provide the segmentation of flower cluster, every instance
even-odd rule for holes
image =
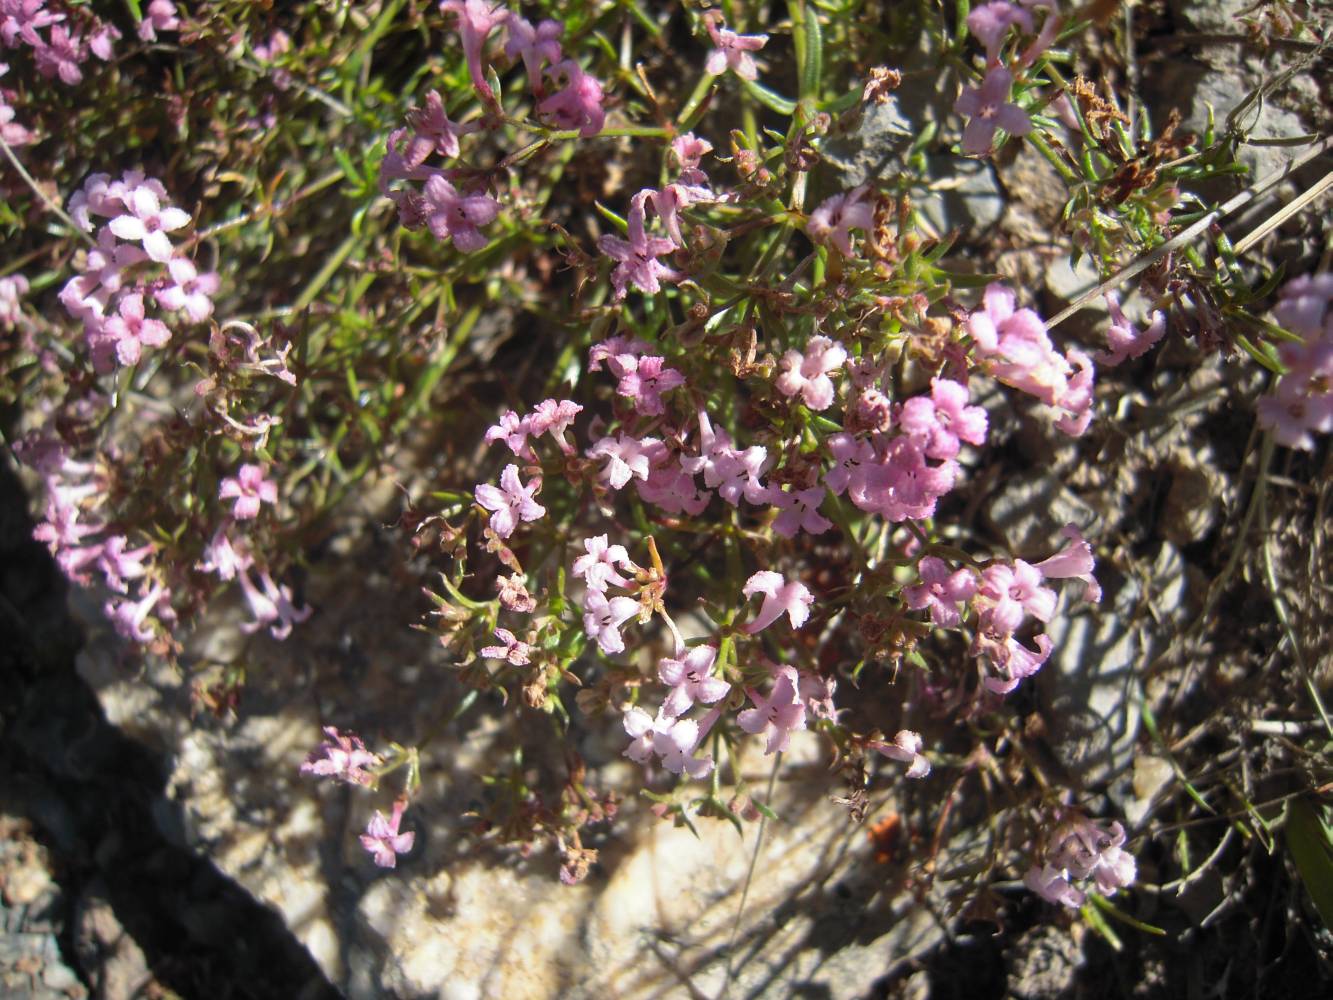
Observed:
[[[92,54],[104,62],[112,59],[114,42],[122,36],[114,26],[79,8],[78,13],[54,10],[47,0],[0,0],[0,39],[7,48],[29,47],[37,69],[45,77],[59,80],[68,85],[78,84],[83,78],[82,66]],[[154,6],[161,4],[171,7],[165,0],[155,0]]]
[[[81,320],[91,360],[99,374],[138,363],[146,348],[160,348],[171,340],[171,331],[163,321],[147,314],[149,300],[191,323],[201,323],[213,313],[212,297],[220,286],[216,273],[203,272],[173,244],[169,235],[185,228],[192,222],[187,212],[171,205],[163,184],[136,171],[128,171],[117,181],[102,173],[91,175],[69,201],[69,213],[86,232],[96,231],[96,247],[88,252],[78,275],[65,284],[59,298],[71,316]],[[107,219],[99,227],[95,217]]]
[[[1087,897],[1085,891],[1075,886],[1074,882],[1091,882],[1101,894],[1108,895],[1133,883],[1138,869],[1134,857],[1122,848],[1127,836],[1120,822],[1113,822],[1105,829],[1079,813],[1070,813],[1056,828],[1040,861],[1025,874],[1024,881],[1029,888],[1050,902],[1073,908],[1081,906]]]
[[[1289,447],[1312,450],[1314,446],[1313,433],[1327,433],[1333,429],[1333,272],[1298,277],[1285,285],[1273,313],[1278,322],[1301,339],[1282,343],[1277,350],[1286,371],[1278,380],[1273,393],[1261,399],[1258,406],[1260,424],[1272,431],[1277,442]]]
[[[967,330],[977,354],[990,374],[1001,382],[1034,396],[1057,412],[1056,427],[1070,436],[1081,436],[1091,423],[1095,370],[1092,359],[1076,348],[1070,348],[1062,355],[1055,350],[1042,319],[1030,308],[1017,309],[1014,291],[997,284],[991,284],[984,290],[983,307],[968,316]]]

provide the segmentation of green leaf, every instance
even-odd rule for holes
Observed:
[[[802,72],[800,93],[803,98],[818,98],[822,76],[823,56],[823,42],[822,31],[817,11],[813,4],[805,6],[805,58]]]
[[[1333,842],[1327,822],[1304,796],[1288,800],[1285,809],[1285,839],[1297,871],[1326,927],[1333,930]]]
[[[742,83],[751,96],[765,106],[781,115],[790,116],[795,112],[796,103],[780,95],[768,88],[755,82],[742,80]]]

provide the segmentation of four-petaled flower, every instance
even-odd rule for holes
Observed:
[[[991,152],[996,130],[1002,128],[1011,135],[1022,136],[1031,131],[1032,123],[1026,112],[1008,100],[1014,77],[1004,66],[993,66],[986,74],[980,87],[965,89],[954,104],[954,111],[971,119],[964,128],[961,147],[965,154],[983,156]]]
[[[804,353],[793,349],[786,352],[781,360],[782,372],[775,381],[776,388],[787,397],[799,394],[811,410],[819,411],[828,408],[833,403],[834,387],[828,374],[844,366],[847,356],[846,349],[839,343],[823,336],[816,336],[809,339]]]
[[[673,717],[660,710],[656,719],[640,708],[632,707],[624,714],[623,725],[631,740],[623,755],[639,763],[646,764],[656,755],[660,757],[663,767],[674,774],[685,774],[692,778],[702,778],[711,772],[714,763],[711,756],[695,757],[693,752],[701,738],[699,724],[693,720]]]
[[[611,276],[616,299],[623,299],[630,284],[644,294],[655,294],[661,290],[660,279],[674,279],[678,274],[657,259],[662,255],[672,252],[676,247],[671,239],[647,235],[645,229],[645,204],[654,191],[644,190],[633,196],[628,217],[628,241],[612,235],[603,235],[598,240],[599,249],[618,263]]]
[[[276,504],[278,497],[277,486],[273,481],[265,478],[263,468],[256,464],[247,463],[242,465],[238,472],[237,476],[224,478],[219,488],[219,499],[234,499],[232,515],[235,520],[253,519],[258,515],[262,503]]]
[[[495,220],[499,212],[499,203],[488,195],[479,192],[460,194],[451,183],[440,174],[436,173],[429,177],[424,184],[421,216],[433,235],[442,240],[451,239],[457,249],[466,252],[475,251],[487,246],[487,238],[478,228]]]
[[[672,689],[662,707],[663,714],[675,718],[685,713],[696,701],[705,704],[713,704],[726,695],[730,689],[730,684],[724,680],[710,675],[717,653],[717,647],[710,645],[700,645],[689,649],[684,656],[677,658],[664,658],[659,661],[658,675],[661,681]]]
[[[945,628],[957,626],[961,620],[958,604],[972,600],[977,590],[977,581],[972,571],[964,568],[951,573],[945,561],[933,556],[925,556],[919,561],[918,568],[921,583],[904,588],[903,597],[909,609],[918,610],[929,607],[934,624]]]
[[[626,588],[631,582],[617,572],[617,567],[631,573],[639,569],[630,559],[624,545],[609,543],[608,535],[604,534],[584,540],[585,554],[576,559],[572,566],[573,573],[582,578],[589,590],[604,593],[609,583]]]
[[[190,224],[190,216],[181,209],[173,207],[162,207],[158,194],[145,184],[134,189],[124,201],[130,214],[122,214],[110,219],[109,227],[116,236],[128,242],[140,242],[150,258],[159,263],[166,263],[173,257],[174,249],[167,234]]]
[[[493,512],[489,522],[492,530],[501,538],[508,538],[514,530],[519,520],[531,522],[544,516],[547,510],[534,499],[534,495],[541,487],[541,477],[534,477],[527,486],[523,485],[519,477],[517,465],[511,463],[502,471],[499,489],[490,484],[479,484],[475,490],[476,501],[483,507]]]
[[[625,648],[624,641],[619,631],[621,626],[632,617],[640,613],[641,607],[638,601],[630,597],[618,596],[608,600],[603,593],[590,589],[585,599],[584,625],[586,634],[597,643],[603,653],[609,655],[623,652]]]
[[[845,256],[850,257],[853,253],[850,231],[857,228],[870,233],[874,228],[874,207],[867,199],[865,187],[858,187],[850,191],[831,196],[821,203],[811,214],[806,225],[808,235],[817,242],[832,244]]]
[[[494,634],[503,645],[483,647],[478,651],[479,655],[486,658],[503,659],[514,665],[525,665],[530,662],[532,647],[527,643],[516,638],[513,633],[506,629],[498,627],[494,630]]]
[[[770,571],[760,571],[750,577],[742,590],[747,599],[757,593],[765,595],[759,614],[744,630],[750,634],[755,634],[776,621],[783,613],[787,614],[793,628],[801,628],[808,619],[814,597],[804,584],[798,581],[786,582],[780,573]]]
[[[751,35],[741,35],[726,28],[718,28],[716,18],[709,18],[706,23],[708,32],[715,47],[708,55],[705,65],[705,71],[714,76],[719,76],[729,69],[742,79],[749,81],[757,79],[758,72],[752,53],[763,48],[768,40],[767,34]]]
[[[485,102],[495,104],[495,96],[486,79],[482,64],[483,49],[487,38],[494,29],[508,20],[513,15],[500,3],[494,3],[489,0],[443,0],[440,5],[441,12],[453,12],[458,16],[458,28],[463,46],[465,59],[474,88]]]
[[[794,667],[784,666],[779,669],[772,691],[766,698],[754,689],[746,690],[755,707],[738,713],[737,722],[746,733],[766,735],[765,755],[786,751],[789,745],[791,732],[806,729],[806,707],[799,695],[799,677]]]
[[[564,87],[540,102],[537,107],[538,114],[550,116],[555,125],[565,129],[577,129],[581,138],[589,138],[599,134],[605,123],[605,112],[602,106],[604,95],[601,83],[594,77],[586,72],[572,59],[565,59],[546,71],[552,76],[564,82]]]
[[[364,848],[371,853],[377,866],[387,868],[396,867],[396,855],[406,853],[413,848],[415,836],[413,832],[399,833],[399,827],[408,802],[404,799],[395,800],[391,817],[385,817],[382,812],[376,810],[360,840]]]

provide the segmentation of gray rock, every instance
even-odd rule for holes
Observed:
[[[1008,973],[1008,995],[1016,1000],[1050,1000],[1073,995],[1077,970],[1084,964],[1082,950],[1067,931],[1051,924],[1042,924],[1024,933],[1013,946],[1007,956]]]

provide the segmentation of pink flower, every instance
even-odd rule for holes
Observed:
[[[459,125],[450,120],[444,108],[442,99],[437,91],[433,90],[426,94],[424,107],[415,107],[408,111],[406,117],[414,133],[401,155],[410,167],[420,166],[432,152],[447,158],[456,158],[460,152],[459,136],[476,130],[476,124]]]
[[[930,760],[922,752],[923,740],[918,733],[908,730],[901,730],[895,736],[891,744],[880,741],[871,741],[868,745],[887,757],[910,765],[906,773],[906,777],[916,779],[925,777],[931,772]]]
[[[589,351],[589,371],[600,371],[604,362],[617,378],[628,370],[637,357],[647,353],[652,348],[646,342],[627,336],[615,336],[593,345]]]
[[[605,437],[596,442],[588,452],[591,457],[609,459],[603,471],[612,490],[622,489],[632,478],[647,481],[652,461],[663,446],[658,439],[650,437],[636,439],[622,432],[615,438]]]
[[[684,471],[681,465],[682,458],[677,456],[661,465],[654,464],[649,473],[648,480],[635,484],[639,495],[645,502],[651,503],[668,513],[685,514],[696,516],[706,509],[710,499],[708,494],[699,489],[692,475]]]
[[[140,359],[143,347],[160,347],[168,343],[171,337],[170,330],[159,320],[146,318],[142,294],[136,293],[121,298],[118,313],[106,319],[100,326],[97,339],[103,339],[114,347],[115,359],[123,366],[135,365]],[[100,355],[104,348],[100,344],[94,349]]]
[[[1278,303],[1273,307],[1273,315],[1280,325],[1301,337],[1307,344],[1333,333],[1333,271],[1323,273],[1302,275],[1288,282],[1281,290]],[[1293,362],[1284,359],[1290,368]]]
[[[141,40],[147,42],[157,41],[157,31],[178,31],[181,24],[175,4],[169,0],[152,0],[144,10],[144,18],[139,22],[138,33]]]
[[[818,509],[827,495],[824,486],[814,486],[809,489],[785,492],[779,488],[770,488],[766,496],[767,500],[781,512],[773,523],[774,531],[786,538],[793,538],[801,529],[811,534],[819,534],[832,528],[832,522],[818,513]]]
[[[527,486],[523,485],[519,477],[517,466],[511,463],[502,471],[499,488],[489,484],[479,484],[474,491],[477,504],[493,512],[489,522],[492,530],[501,538],[509,538],[519,521],[531,522],[544,516],[547,510],[535,501],[534,496],[541,486],[541,477],[534,477]]]
[[[509,19],[513,15],[500,3],[493,3],[488,0],[443,0],[440,5],[442,12],[456,14],[466,62],[473,85],[480,97],[488,104],[495,104],[495,96],[486,79],[482,64],[482,53],[487,38],[494,29]]]
[[[617,654],[624,651],[625,646],[619,630],[623,624],[640,613],[641,607],[637,600],[627,597],[614,597],[609,600],[602,593],[590,589],[585,600],[584,627],[588,637],[597,642],[600,650],[607,655]]]
[[[798,581],[787,582],[780,574],[772,571],[761,571],[752,575],[747,581],[743,589],[744,596],[748,598],[756,594],[764,595],[759,614],[743,631],[754,634],[769,626],[783,614],[787,614],[793,630],[802,627],[808,619],[815,598],[805,585]]]
[[[488,241],[478,228],[492,222],[499,215],[500,203],[484,193],[460,194],[448,180],[436,172],[427,179],[423,188],[422,218],[432,233],[440,240],[452,239],[455,247],[464,253],[484,249]]]
[[[1050,902],[1074,908],[1083,904],[1086,895],[1071,884],[1071,880],[1093,880],[1102,895],[1109,895],[1133,882],[1137,874],[1135,859],[1122,848],[1126,838],[1123,827],[1117,821],[1104,828],[1079,814],[1071,813],[1056,829],[1045,853],[1045,862],[1034,866],[1023,879],[1029,888]]]
[[[775,381],[776,388],[783,394],[790,397],[799,394],[811,410],[820,411],[828,408],[833,402],[834,388],[828,373],[839,370],[846,361],[847,353],[841,344],[826,337],[816,336],[809,340],[804,354],[793,349],[786,352],[780,363],[782,371]]]
[[[977,590],[976,578],[970,570],[962,568],[951,573],[946,563],[935,556],[925,556],[919,561],[918,568],[921,583],[904,588],[903,596],[908,609],[917,610],[930,607],[933,624],[946,628],[955,627],[962,621],[958,603],[972,600]]]
[[[834,245],[846,258],[853,255],[850,231],[855,228],[869,233],[874,227],[874,206],[866,199],[867,189],[862,186],[826,199],[811,213],[806,225],[807,234],[816,242]]]
[[[531,658],[532,648],[529,644],[516,638],[513,633],[506,629],[497,627],[493,633],[503,645],[482,647],[478,652],[481,657],[507,660],[510,664],[519,666],[528,664]]]
[[[1043,575],[1041,570],[1020,559],[1009,565],[1001,563],[987,567],[982,573],[982,581],[977,600],[981,614],[981,625],[984,630],[999,635],[1008,635],[1017,630],[1022,623],[1026,611],[1042,622],[1049,621],[1054,612],[1057,598],[1054,591],[1042,586]]]
[[[531,434],[537,436],[548,432],[564,454],[573,455],[574,447],[565,439],[565,433],[584,407],[569,400],[546,399],[539,403],[527,418]]]
[[[988,63],[997,63],[1001,45],[1010,28],[1017,25],[1025,33],[1032,33],[1033,25],[1031,15],[1025,10],[1008,0],[993,0],[971,10],[966,20],[969,30],[986,48]]]
[[[572,568],[573,573],[583,579],[590,591],[604,592],[610,583],[627,588],[631,581],[617,573],[617,568],[632,574],[640,569],[630,559],[624,546],[619,544],[609,544],[608,536],[604,534],[584,540],[585,554],[574,561]]]
[[[977,406],[967,406],[968,389],[965,384],[946,379],[934,378],[932,382],[932,395],[912,397],[903,404],[899,419],[899,425],[903,432],[915,436],[925,444],[925,454],[932,459],[943,460],[956,458],[963,442],[979,446],[985,443],[988,421],[985,410]]]
[[[604,126],[605,114],[602,105],[604,99],[603,88],[596,78],[588,74],[572,59],[566,59],[546,71],[559,83],[563,81],[563,88],[540,102],[537,107],[538,115],[548,116],[561,129],[577,129],[580,137],[589,138],[598,134]]]
[[[109,588],[121,593],[128,592],[128,580],[136,579],[144,576],[147,571],[143,560],[154,555],[155,547],[151,542],[136,549],[127,550],[128,540],[124,535],[112,535],[106,538],[97,560],[97,564],[104,577]]]
[[[401,798],[395,801],[391,817],[386,817],[377,809],[360,838],[363,847],[372,854],[376,865],[385,868],[392,868],[396,866],[396,856],[410,851],[414,844],[415,832],[399,833],[401,820],[407,806],[406,800]]]
[[[768,491],[759,478],[767,461],[767,450],[761,446],[753,446],[742,451],[735,448],[729,435],[722,429],[714,430],[706,413],[701,409],[698,414],[700,433],[700,455],[681,457],[681,468],[691,476],[703,472],[705,485],[713,489],[730,505],[737,506],[742,495],[750,502],[758,504],[766,502]]]
[[[683,184],[707,188],[708,182],[707,174],[699,167],[704,155],[713,151],[714,146],[706,140],[698,138],[691,132],[675,137],[670,146],[671,159],[679,170],[679,178]]]
[[[860,475],[849,482],[848,495],[856,506],[865,511],[877,513],[896,523],[905,520],[919,520],[933,515],[938,500],[952,489],[956,481],[958,465],[951,459],[936,467],[926,461],[924,449],[918,440],[908,435],[901,435],[892,439],[875,462],[867,464]]]
[[[80,36],[69,31],[64,25],[56,24],[50,28],[47,43],[34,49],[33,55],[38,71],[48,79],[57,76],[67,85],[75,85],[83,79],[80,65],[88,58],[88,46]]]
[[[347,783],[370,787],[374,785],[376,777],[366,769],[380,766],[383,762],[381,756],[368,750],[362,740],[353,733],[341,733],[336,727],[328,726],[323,728],[327,739],[316,748],[299,768],[300,773],[333,778]]]
[[[1068,524],[1061,530],[1061,534],[1070,539],[1069,543],[1057,553],[1032,567],[1045,577],[1054,579],[1075,578],[1084,581],[1084,600],[1095,603],[1101,598],[1101,587],[1093,575],[1095,563],[1091,547],[1074,524]]]
[[[155,639],[155,632],[143,623],[162,606],[163,614],[170,615],[169,592],[161,582],[156,582],[136,600],[126,596],[105,603],[104,610],[118,634],[127,640],[140,643],[149,643]]]
[[[235,499],[232,515],[236,520],[246,520],[255,518],[258,514],[262,503],[276,504],[278,497],[277,487],[274,482],[265,478],[263,468],[255,464],[243,464],[235,477],[224,478],[219,488],[219,499]]]
[[[998,380],[1034,396],[1047,405],[1064,411],[1055,425],[1066,433],[1077,436],[1085,431],[1090,422],[1094,373],[1092,361],[1082,352],[1071,348],[1064,357],[1055,351],[1041,318],[1030,309],[1015,310],[1016,297],[1010,289],[996,283],[988,286],[983,296],[983,307],[969,315],[966,326],[978,354],[985,359],[987,370]]]
[[[1152,348],[1166,333],[1166,316],[1161,310],[1152,312],[1150,324],[1146,330],[1140,332],[1126,317],[1115,294],[1109,292],[1105,295],[1112,322],[1107,331],[1107,339],[1110,350],[1096,355],[1096,363],[1109,367],[1117,366],[1128,359],[1138,358]]]
[[[203,551],[203,557],[196,567],[201,572],[216,574],[221,580],[229,581],[235,578],[237,574],[250,568],[253,564],[253,558],[243,548],[239,549],[235,547],[223,528],[219,528]]]
[[[172,283],[158,286],[153,293],[159,306],[165,309],[182,311],[193,323],[202,323],[212,315],[213,308],[212,296],[216,294],[220,286],[220,280],[217,272],[207,272],[201,275],[192,261],[182,257],[174,257],[166,263]]]
[[[964,129],[961,146],[966,155],[984,156],[991,153],[996,129],[1002,128],[1011,135],[1022,136],[1031,131],[1032,124],[1027,114],[1008,100],[1013,81],[1013,75],[1002,66],[995,66],[988,70],[980,87],[965,89],[954,104],[954,111],[971,119]]]
[[[1286,284],[1273,311],[1278,322],[1300,337],[1300,341],[1282,343],[1277,352],[1288,371],[1278,379],[1274,392],[1258,401],[1259,424],[1272,431],[1278,444],[1312,451],[1314,442],[1311,432],[1328,433],[1333,427],[1333,273],[1302,276]]]
[[[536,461],[536,454],[528,443],[528,438],[532,432],[530,417],[520,418],[515,411],[509,410],[502,415],[498,423],[488,428],[484,438],[486,444],[502,441],[506,444],[514,455],[528,461]]]
[[[702,778],[712,771],[713,765],[711,756],[700,758],[692,755],[702,737],[699,724],[692,720],[673,717],[660,710],[655,719],[641,708],[633,707],[624,714],[623,725],[631,740],[623,755],[641,764],[647,764],[655,755],[660,757],[664,768],[675,774],[685,774],[692,778]]]
[[[680,225],[679,213],[693,204],[711,202],[716,200],[711,190],[706,187],[672,182],[650,196],[652,206],[662,220],[670,238],[677,247],[684,247],[685,243]]]
[[[603,235],[598,240],[599,250],[618,263],[610,276],[617,300],[624,298],[629,283],[644,294],[656,294],[660,289],[660,278],[675,279],[678,274],[656,258],[675,250],[675,244],[668,238],[648,236],[645,231],[645,202],[654,192],[650,190],[642,190],[632,198],[628,221],[628,241],[609,235]]]
[[[700,645],[689,649],[681,658],[662,658],[659,662],[658,675],[662,683],[670,687],[671,691],[662,707],[663,714],[670,717],[680,716],[690,709],[694,703],[713,704],[725,696],[730,690],[730,684],[721,678],[710,676],[717,654],[717,647],[710,645]]]
[[[837,686],[837,679],[830,677],[825,677],[811,672],[799,671],[798,693],[808,713],[818,719],[837,720],[838,712],[833,699]]]
[[[982,683],[988,690],[1003,695],[1013,691],[1022,680],[1035,674],[1048,658],[1052,649],[1051,639],[1044,634],[1037,635],[1033,640],[1037,648],[1035,651],[1028,649],[1011,634],[999,638],[983,633],[977,636],[973,651],[986,655],[998,676],[987,676]]]
[[[757,79],[757,68],[751,52],[764,48],[768,35],[740,35],[728,29],[717,27],[718,18],[709,18],[706,22],[708,32],[715,47],[708,55],[705,65],[705,71],[714,76],[719,76],[729,69],[742,79],[750,81]]]
[[[506,23],[508,38],[505,47],[505,55],[511,58],[522,57],[530,85],[535,89],[540,89],[543,63],[554,65],[561,61],[562,53],[559,39],[563,32],[563,25],[551,19],[542,20],[536,27],[519,15],[511,13]]]
[[[662,393],[686,384],[684,376],[677,370],[664,367],[665,359],[659,356],[644,356],[628,362],[616,388],[618,394],[627,397],[632,401],[637,412],[645,416],[657,416],[663,413]]]
[[[757,690],[748,689],[747,693],[755,707],[738,713],[737,722],[746,733],[766,736],[765,755],[787,751],[792,731],[806,730],[806,709],[798,694],[799,679],[795,667],[785,666],[778,670],[774,685],[768,697],[761,696]]]
[[[499,577],[496,582],[498,598],[502,606],[511,611],[518,613],[528,613],[534,610],[536,606],[536,601],[529,592],[526,586],[526,582],[520,574],[515,573],[510,575]]]
[[[1049,864],[1039,866],[1033,866],[1024,876],[1024,884],[1032,891],[1052,903],[1076,909],[1083,905],[1087,896],[1071,884],[1063,871]]]
[[[874,449],[869,443],[845,432],[840,432],[829,437],[827,442],[835,464],[825,473],[824,482],[833,493],[840,496],[855,482],[859,491],[863,491],[865,484],[865,467],[875,459]]]
[[[134,188],[125,204],[131,214],[118,215],[110,220],[109,227],[116,236],[128,242],[141,242],[145,251],[151,259],[159,263],[165,263],[173,257],[174,250],[167,234],[190,224],[190,216],[181,209],[173,207],[162,207],[158,194],[148,184]]]
[[[266,626],[274,639],[281,641],[289,636],[294,624],[305,622],[313,612],[309,606],[298,608],[294,605],[291,589],[286,585],[278,585],[266,570],[259,574],[258,588],[245,572],[238,573],[237,578],[252,615],[252,621],[240,625],[242,633],[250,634]]]

